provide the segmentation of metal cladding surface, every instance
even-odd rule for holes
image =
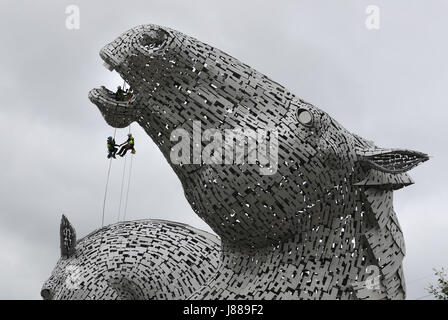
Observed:
[[[160,220],[139,220],[141,221],[123,222],[107,226],[95,231],[78,241],[72,242],[69,255],[62,255],[51,276],[44,284],[41,293],[44,299],[66,300],[129,299],[136,300],[159,299],[186,299],[200,287],[215,272],[219,262],[219,239],[213,235],[182,224]],[[73,234],[74,229],[64,216],[61,222],[61,237],[67,233]]]

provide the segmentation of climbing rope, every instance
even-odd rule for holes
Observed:
[[[132,167],[133,161],[133,154],[131,154],[130,167],[129,172],[128,183],[127,187],[125,203],[124,210],[123,221],[125,221],[126,217],[127,208],[129,193],[130,184],[131,180]]]
[[[112,161],[112,157],[111,157],[109,162],[109,166],[107,176],[106,185],[105,189],[103,205],[102,218],[101,224],[102,228],[104,226],[105,208],[107,196],[108,187],[110,176]],[[115,127],[114,133],[114,137],[113,135],[114,141],[115,139],[117,129]]]
[[[120,220],[121,206],[122,202],[123,190],[125,175],[126,163],[126,159],[125,157],[124,163],[122,179],[120,195],[120,198],[118,211],[117,222],[121,221]]]
[[[126,167],[126,158],[125,156],[124,162],[122,178],[120,194],[120,198],[118,211],[117,222],[121,221],[120,220],[121,207],[123,194],[123,190],[125,177]],[[129,127],[129,134],[130,132],[130,125]]]

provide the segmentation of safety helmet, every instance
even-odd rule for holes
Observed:
[[[111,140],[112,138],[112,136],[110,136],[109,135],[108,140]]]

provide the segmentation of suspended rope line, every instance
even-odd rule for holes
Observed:
[[[124,180],[126,173],[126,158],[124,158],[123,173],[123,175],[121,179],[121,183],[120,198],[120,202],[118,206],[118,211],[117,222],[121,221],[120,220],[121,210],[121,205],[123,198],[123,192]],[[129,125],[129,132],[127,133],[131,133],[131,125]]]
[[[416,300],[423,300],[425,298],[432,296],[432,294],[426,294],[428,295],[421,296],[417,298],[414,299]]]
[[[112,157],[109,161],[109,166],[107,176],[105,191],[104,195],[103,208],[102,214],[101,227],[105,226],[104,225],[105,209],[108,188],[109,182],[111,169],[112,161]],[[115,127],[114,134],[114,139],[115,141],[116,131],[117,130]]]
[[[128,199],[129,193],[129,188],[131,179],[132,165],[133,155],[131,152],[131,157],[128,180],[128,183],[126,191],[126,195],[124,208],[123,221],[125,220],[127,208]],[[132,133],[131,132],[131,125],[130,123],[128,134]]]
[[[128,183],[127,187],[125,203],[124,210],[123,221],[125,221],[126,217],[127,208],[129,193],[130,184],[131,180],[132,167],[133,159],[133,154],[131,154],[130,167],[129,172]]]
[[[120,216],[121,208],[123,193],[123,189],[125,177],[126,167],[126,158],[125,156],[124,162],[122,178],[121,187],[120,196],[119,207],[117,221],[118,223],[120,220]]]
[[[421,280],[428,279],[426,278],[434,277],[434,275],[432,274],[430,275],[424,276],[419,278],[413,279],[409,281],[406,282],[406,286],[409,286],[407,285],[413,284]]]

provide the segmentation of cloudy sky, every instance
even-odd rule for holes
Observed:
[[[58,231],[61,213],[65,213],[77,229],[78,236],[82,237],[100,226],[108,162],[105,156],[105,138],[113,133],[87,96],[89,89],[103,84],[112,89],[121,83],[120,77],[104,68],[98,54],[101,47],[129,28],[143,23],[153,23],[174,28],[223,50],[264,73],[330,114],[348,129],[376,142],[378,146],[411,149],[425,152],[434,157],[411,172],[416,184],[395,193],[395,207],[406,239],[407,253],[404,264],[408,287],[408,298],[425,298],[433,267],[448,267],[447,160],[447,124],[448,45],[446,41],[448,2],[444,0],[382,0],[210,1],[151,1],[44,1],[1,0],[0,5],[0,135],[2,139],[0,193],[0,299],[40,299],[40,287],[49,276],[59,257]],[[184,197],[180,183],[152,142],[136,124],[132,129],[136,139],[137,154],[134,158],[127,219],[158,218],[179,221],[210,231],[207,225],[194,214]],[[124,160],[113,162],[110,190],[106,211],[106,223],[117,222]],[[371,31],[365,27],[366,6],[374,4],[380,9],[380,29]],[[67,30],[65,9],[72,3],[80,8],[80,30]],[[124,141],[127,130],[119,130],[117,140]]]

